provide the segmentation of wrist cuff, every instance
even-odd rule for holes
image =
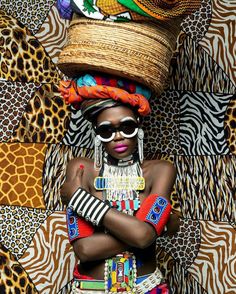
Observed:
[[[85,190],[82,188],[78,188],[76,192],[73,195],[68,205],[68,207],[69,207],[79,215],[83,217],[88,221],[92,222],[93,224],[98,226],[101,222],[103,218],[110,208],[107,204],[98,198],[89,193]]]

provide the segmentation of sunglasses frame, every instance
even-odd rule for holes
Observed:
[[[119,127],[115,127],[111,125],[107,125],[108,126],[112,128],[114,130],[109,138],[103,138],[101,135],[97,134],[97,130],[99,127],[97,128],[95,128],[95,132],[97,135],[97,136],[99,140],[106,143],[112,141],[115,137],[116,133],[119,132],[124,138],[128,138],[129,139],[135,137],[137,135],[139,127],[138,127],[138,123],[137,123],[133,120],[130,119],[120,123]],[[130,121],[136,124],[137,124],[137,126],[134,130],[134,132],[130,134],[126,134],[121,130],[120,129],[120,125],[121,127],[122,123],[128,122]],[[106,125],[102,125],[101,127],[103,126],[107,126]]]

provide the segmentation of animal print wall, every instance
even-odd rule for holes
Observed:
[[[59,17],[54,0],[22,1],[0,0],[0,181],[0,293],[68,293],[71,287],[72,271],[77,261],[67,238],[65,222],[65,211],[60,199],[59,190],[64,180],[66,163],[72,158],[79,156],[93,157],[93,134],[90,125],[83,120],[79,111],[65,104],[57,90],[58,81],[64,77],[57,67],[57,58],[66,40],[66,30],[69,23]],[[179,232],[172,238],[162,237],[157,240],[157,263],[170,284],[173,293],[186,294],[231,294],[236,293],[236,125],[236,0],[203,0],[200,9],[182,21],[182,28],[171,64],[169,86],[162,95],[151,101],[152,113],[144,122],[145,140],[145,154],[147,158],[161,158],[172,161],[175,165],[178,173],[176,182],[171,198],[173,209],[181,218],[181,226]]]

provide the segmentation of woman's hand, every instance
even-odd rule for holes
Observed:
[[[81,164],[75,171],[73,170],[68,170],[66,177],[66,179],[61,189],[60,193],[62,201],[62,203],[67,206],[72,196],[76,190],[80,187],[82,187],[82,178],[84,170],[84,165]]]

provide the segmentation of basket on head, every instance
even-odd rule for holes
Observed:
[[[176,19],[173,21],[158,23],[160,22],[112,22],[90,19],[76,16],[71,22],[68,32],[68,40],[59,57],[58,66],[63,73],[69,77],[73,77],[78,76],[80,72],[87,72],[91,71],[102,72],[130,79],[140,83],[146,86],[154,93],[161,94],[168,78],[170,61],[176,44],[176,40],[180,29],[180,22]]]

